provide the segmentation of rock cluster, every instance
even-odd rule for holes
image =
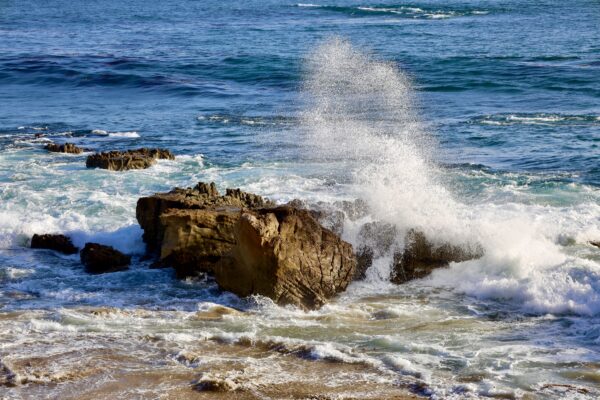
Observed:
[[[60,145],[53,143],[48,143],[44,148],[49,151],[52,152],[68,153],[75,154],[79,154],[83,152],[85,150],[71,143],[66,143],[62,145]]]
[[[78,250],[67,236],[60,234],[34,234],[31,240],[31,248],[42,249],[48,249],[60,252],[66,254],[74,254],[78,252]]]
[[[351,245],[343,241],[330,230],[323,227],[309,211],[287,205],[277,207],[271,202],[259,196],[229,188],[222,197],[214,184],[199,183],[196,187],[173,191],[139,199],[136,212],[137,219],[144,230],[144,238],[149,251],[157,253],[161,262],[173,266],[180,277],[202,273],[211,273],[222,288],[241,296],[257,294],[269,297],[279,304],[292,304],[310,309],[319,307],[336,294],[344,290],[353,278],[356,264]]]
[[[266,198],[236,189],[227,189],[224,195],[220,194],[215,184],[201,182],[191,188],[176,188],[168,192],[140,198],[137,203],[136,218],[144,231],[143,236],[149,255],[157,258],[156,266],[172,266],[179,278],[210,273],[222,289],[230,291],[242,297],[257,294],[269,297],[280,305],[291,304],[306,309],[318,308],[335,295],[343,291],[353,280],[365,278],[367,270],[378,257],[393,256],[391,281],[398,284],[424,277],[437,268],[448,266],[450,262],[460,262],[480,257],[484,254],[480,246],[459,246],[448,243],[434,244],[421,231],[411,230],[405,236],[403,245],[398,243],[398,227],[381,221],[363,224],[356,239],[360,244],[355,254],[351,245],[340,238],[345,218],[356,221],[368,214],[367,206],[362,201],[342,202],[332,205],[318,204],[312,207],[298,200],[279,206]],[[87,242],[79,254],[87,272],[94,274],[126,270],[132,258],[111,247]],[[78,250],[66,235],[33,235],[30,247],[50,249],[73,255]],[[157,151],[139,149],[134,152],[153,158],[167,156]]]
[[[151,166],[159,159],[167,159],[172,160],[176,157],[168,150],[164,149],[157,149],[141,148],[135,150],[102,152],[88,156],[86,160],[86,167],[91,168],[99,168],[117,171],[121,171],[135,169],[144,169]]]
[[[128,269],[131,259],[131,257],[120,252],[111,247],[95,243],[86,243],[80,254],[81,261],[85,266],[87,272],[95,274],[110,272],[114,272]]]

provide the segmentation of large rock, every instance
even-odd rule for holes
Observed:
[[[283,206],[275,208],[243,212],[234,228],[236,243],[215,267],[215,277],[220,286],[241,296],[259,294],[269,297],[279,304],[294,304],[310,309],[317,308],[324,304],[327,300],[345,289],[354,276],[356,265],[351,244],[343,241],[331,231],[322,227],[308,211]]]
[[[60,234],[34,234],[31,240],[31,248],[42,249],[48,249],[60,252],[66,254],[74,254],[78,252],[78,249],[73,244],[70,238],[64,235]]]
[[[459,246],[446,243],[439,245],[435,245],[427,239],[423,233],[413,230],[407,234],[405,241],[405,248],[403,252],[396,252],[394,256],[392,276],[392,282],[399,284],[415,279],[423,278],[431,273],[434,269],[446,267],[452,262],[461,262],[482,257],[483,255],[483,249],[478,245],[467,245]]]
[[[120,171],[134,169],[144,169],[153,165],[157,159],[168,159],[173,160],[175,157],[169,150],[161,149],[140,148],[140,149],[124,151],[114,151],[98,153],[88,156],[86,160],[86,167],[91,168],[101,168],[116,171]]]
[[[260,196],[233,189],[227,189],[225,196],[220,196],[214,183],[209,184],[201,182],[192,188],[178,188],[166,193],[158,193],[152,196],[140,198],[137,203],[136,212],[137,220],[144,231],[143,238],[150,252],[159,252],[164,235],[165,227],[172,224],[165,220],[161,222],[160,217],[168,210],[182,209],[186,210],[203,209],[215,209],[226,207],[230,209],[243,209],[269,207],[274,206],[274,203]]]
[[[160,215],[160,229],[163,233],[160,243],[160,264],[174,266],[178,278],[196,275],[201,272],[213,272],[215,264],[236,245],[235,227],[241,215],[240,209],[230,208],[224,208],[219,210],[195,209],[170,209]]]
[[[128,269],[131,259],[131,257],[120,252],[111,247],[95,243],[86,243],[80,254],[81,262],[86,266],[86,272],[97,274],[109,272],[114,272]]]
[[[62,145],[60,145],[53,143],[48,143],[44,148],[49,151],[52,152],[59,152],[64,153],[79,154],[85,151],[74,144],[70,143],[66,143]]]
[[[139,199],[136,212],[137,218],[144,231],[144,238],[150,251],[157,252],[161,261],[172,265],[180,277],[202,273],[211,273],[222,288],[242,296],[257,294],[267,296],[280,304],[292,304],[307,308],[317,308],[337,293],[344,290],[352,279],[356,265],[351,245],[343,241],[331,231],[321,226],[309,211],[289,206],[275,207],[273,203],[258,196],[229,188],[224,196],[219,195],[214,184],[199,183],[195,188],[179,189]]]

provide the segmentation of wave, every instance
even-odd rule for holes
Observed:
[[[90,132],[93,136],[94,135],[123,138],[138,138],[140,137],[139,133],[138,133],[134,131],[114,132],[109,132],[105,130],[95,129]]]
[[[487,15],[491,11],[465,8],[437,7],[432,7],[428,5],[397,5],[375,6],[346,6],[324,5],[309,3],[297,3],[297,7],[305,8],[320,9],[328,11],[339,12],[354,16],[362,16],[383,15],[415,19],[442,19],[458,17]]]
[[[296,118],[289,116],[248,116],[228,114],[207,114],[205,115],[200,115],[196,118],[198,122],[205,123],[214,123],[238,125],[259,126],[287,126],[295,124],[298,120]]]
[[[456,264],[450,269],[436,272],[425,284],[447,287],[475,297],[490,298],[519,305],[524,312],[593,315],[600,314],[600,263],[589,254],[595,251],[587,242],[600,237],[596,222],[600,216],[600,207],[585,197],[576,204],[557,203],[549,206],[542,189],[538,198],[524,199],[509,186],[499,187],[497,200],[464,198],[452,190],[447,174],[433,161],[440,149],[420,121],[415,110],[414,90],[408,77],[394,65],[377,59],[357,50],[344,40],[332,39],[323,44],[309,56],[304,91],[309,106],[302,119],[307,138],[303,139],[306,158],[345,166],[350,184],[348,190],[367,203],[370,213],[363,218],[345,223],[345,238],[358,247],[362,244],[359,233],[361,224],[371,221],[381,221],[395,226],[397,232],[393,248],[402,248],[404,235],[411,228],[421,230],[435,243],[452,243],[462,247],[477,243],[484,249],[485,256],[478,260]],[[597,116],[527,115],[503,115],[501,119],[519,123],[597,122]],[[389,278],[391,254],[384,253],[367,278],[375,282],[379,279],[385,287]]]
[[[62,57],[51,55],[22,55],[0,59],[0,82],[47,86],[65,86],[70,88],[103,87],[115,87],[162,91],[176,95],[190,96],[202,94],[222,96],[222,81],[238,82],[244,84],[257,84],[278,87],[293,87],[297,78],[295,59],[273,56],[262,57],[247,55],[226,57],[204,63],[166,58],[154,59],[140,58],[135,61],[120,62],[118,57],[96,57],[92,56]]]
[[[507,125],[542,125],[546,126],[553,125],[600,125],[600,116],[588,114],[580,115],[573,115],[549,113],[508,113],[504,114],[498,114],[481,116],[472,118],[468,122],[473,124],[492,125],[504,126]]]

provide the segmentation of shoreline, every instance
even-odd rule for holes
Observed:
[[[412,400],[424,397],[411,392],[411,383],[392,382],[389,375],[383,383],[381,372],[368,365],[308,359],[295,353],[286,353],[276,346],[272,348],[242,340],[236,343],[225,343],[219,340],[184,341],[179,347],[175,342],[163,339],[168,333],[145,334],[131,329],[126,337],[117,337],[108,332],[74,332],[67,330],[60,341],[53,335],[52,343],[44,344],[44,334],[30,334],[26,343],[20,344],[20,356],[11,356],[10,351],[0,349],[0,358],[16,377],[16,386],[3,384],[3,399],[40,398],[51,394],[54,398],[69,399],[111,399],[124,396],[167,399],[318,399]],[[0,321],[7,321],[16,326],[52,317],[53,311],[29,311],[0,313]],[[84,309],[73,310],[93,318],[108,321],[125,311],[103,307],[89,307]],[[214,324],[219,317],[218,313],[198,313],[196,324]],[[154,311],[129,310],[140,318],[153,318]],[[94,346],[86,349],[85,342],[93,338]],[[135,354],[144,354],[141,359]]]

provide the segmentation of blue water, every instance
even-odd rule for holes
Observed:
[[[8,330],[0,335],[0,360],[8,365],[30,354],[18,348],[18,337],[39,338],[52,332],[58,336],[31,354],[62,350],[61,334],[98,344],[88,331],[103,332],[105,320],[91,318],[82,308],[147,309],[160,324],[178,320],[177,332],[199,338],[273,338],[311,343],[315,359],[364,357],[395,380],[416,379],[428,388],[420,393],[434,398],[538,395],[542,398],[594,398],[599,393],[600,252],[587,242],[600,239],[600,2],[592,0],[556,1],[442,1],[387,2],[319,1],[303,3],[288,1],[54,1],[0,0],[0,318],[5,312]],[[416,226],[437,239],[480,242],[488,254],[482,261],[457,265],[428,279],[399,288],[389,284],[389,257],[377,260],[366,283],[356,284],[333,305],[311,316],[222,293],[210,282],[177,282],[169,270],[149,270],[135,217],[135,202],[141,195],[211,179],[221,188],[236,186],[283,201],[299,198],[330,203],[340,199],[367,198],[374,211],[364,220],[346,222],[344,238],[357,245],[359,224],[380,219],[404,229]],[[69,233],[79,246],[92,239],[135,254],[132,270],[95,279],[83,273],[77,259],[26,249],[32,233],[57,232]],[[120,173],[85,169],[85,155],[47,154],[41,147],[50,141],[75,143],[95,151],[146,147],[169,147],[178,157],[145,170]],[[255,313],[222,327],[189,325],[187,317],[211,302],[237,307]],[[140,323],[138,335],[124,331],[118,340],[136,350],[156,326]],[[307,318],[318,328],[313,338],[302,331]],[[10,396],[40,394],[31,386]],[[413,305],[414,298],[429,298],[429,304]],[[381,313],[389,316],[389,324],[376,321]],[[417,127],[404,124],[416,115]],[[177,347],[177,338],[161,339]]]
[[[598,24],[600,10],[596,1],[558,2],[497,2],[493,1],[390,3],[325,2],[321,7],[299,7],[296,2],[270,1],[221,2],[109,2],[78,4],[56,1],[45,4],[3,1],[1,15],[0,69],[1,129],[5,134],[18,133],[17,127],[48,127],[48,133],[91,130],[138,131],[144,143],[166,145],[181,153],[201,152],[216,163],[234,163],[266,157],[279,159],[287,157],[286,146],[271,143],[268,149],[254,143],[261,130],[235,123],[243,116],[271,119],[293,115],[298,109],[296,94],[302,79],[302,57],[322,39],[337,34],[385,59],[396,62],[413,76],[425,120],[433,125],[431,131],[441,139],[448,162],[473,162],[507,170],[558,170],[576,173],[583,182],[599,183],[597,139],[600,131],[600,30]],[[197,121],[199,115],[230,115],[234,117],[226,127],[217,121]],[[514,120],[510,117],[551,118],[550,122]]]

